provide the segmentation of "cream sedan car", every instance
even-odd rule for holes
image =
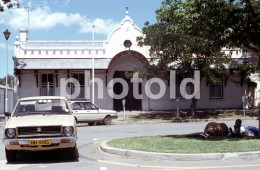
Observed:
[[[69,101],[70,105],[77,122],[84,122],[88,123],[89,126],[92,126],[96,124],[97,123],[102,123],[106,125],[111,125],[113,117],[114,118],[118,118],[117,112],[112,110],[106,110],[98,108],[96,105],[89,101]]]
[[[4,137],[2,141],[5,145],[6,158],[8,162],[12,162],[16,160],[16,153],[19,151],[41,151],[58,150],[62,150],[67,151],[63,155],[67,155],[67,158],[72,159],[78,159],[78,153],[76,145],[77,133],[75,117],[73,116],[67,101],[66,98],[60,97],[52,97],[48,96],[44,97],[32,97],[20,99],[17,103],[12,113],[5,113],[6,116],[11,117],[6,124],[4,131]]]

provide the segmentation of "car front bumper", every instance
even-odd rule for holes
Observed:
[[[7,149],[10,150],[25,150],[34,151],[47,150],[60,149],[67,148],[71,148],[75,146],[77,140],[77,136],[74,136],[70,137],[58,137],[46,138],[48,137],[40,138],[27,138],[9,139],[4,139],[2,140],[3,144],[5,144]],[[51,145],[43,146],[30,146],[29,143],[30,140],[40,140],[43,139],[50,139],[51,141]]]

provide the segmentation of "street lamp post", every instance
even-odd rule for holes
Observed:
[[[8,112],[8,40],[10,36],[10,34],[11,34],[8,30],[7,28],[5,32],[3,32],[3,33],[6,39],[6,87],[5,102],[5,112]]]
[[[94,86],[95,71],[94,66],[95,68],[94,59],[94,54],[95,56],[94,51],[95,53],[94,47],[95,49],[94,40],[94,31],[95,25],[92,25],[92,103],[95,103],[95,99],[94,94],[95,93]]]

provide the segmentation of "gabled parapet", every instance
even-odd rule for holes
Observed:
[[[144,35],[142,31],[136,24],[129,15],[128,8],[127,6],[126,11],[126,15],[124,18],[116,28],[114,28],[112,32],[108,35],[107,40],[107,48],[109,49],[109,53],[108,56],[113,57],[119,53],[123,51],[129,50],[130,49],[124,46],[124,42],[127,40],[131,41],[132,44],[131,49],[132,50],[136,51],[144,55],[145,57],[150,58],[149,53],[149,48],[147,47],[139,47],[136,40],[137,37],[143,37]]]

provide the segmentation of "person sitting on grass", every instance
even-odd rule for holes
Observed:
[[[233,131],[231,127],[229,128],[229,132],[228,136],[237,137],[244,137],[246,130],[246,128],[242,125],[242,121],[241,119],[237,119],[235,122],[234,128]]]

